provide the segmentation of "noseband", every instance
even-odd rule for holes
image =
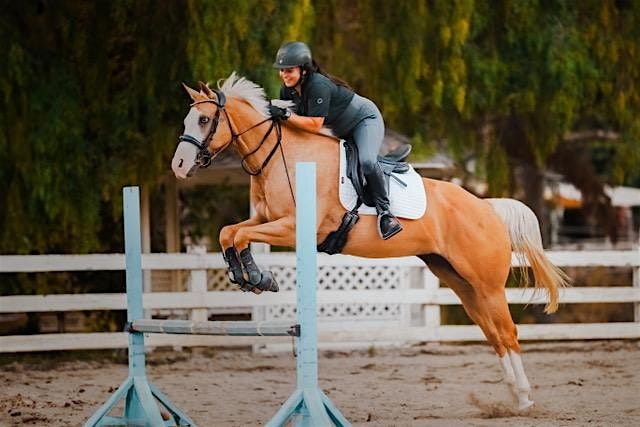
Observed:
[[[196,156],[195,164],[200,168],[204,168],[208,167],[216,156],[239,138],[243,134],[272,119],[268,118],[248,128],[241,132],[237,133],[234,130],[225,107],[226,99],[225,94],[216,89],[212,89],[217,96],[219,100],[207,99],[193,102],[190,107],[204,103],[212,103],[218,106],[208,134],[204,141],[200,141],[193,136],[184,134],[179,137],[180,142],[184,141],[195,145],[199,150]],[[241,164],[246,173],[253,176],[259,175],[272,157],[278,147],[281,146],[281,133],[280,124],[273,121],[271,126],[255,149],[242,158]],[[246,163],[247,158],[257,152],[273,130],[275,126],[277,137],[277,142],[265,160],[257,171],[253,171],[249,169]],[[209,146],[218,126],[221,114],[221,110],[224,113],[229,129],[231,136],[230,140],[212,153],[209,150]]]

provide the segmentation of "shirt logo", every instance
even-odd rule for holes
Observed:
[[[321,104],[323,103],[323,99],[321,98],[319,98],[316,100],[317,104]]]

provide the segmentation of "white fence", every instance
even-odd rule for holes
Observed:
[[[372,267],[396,268],[406,272],[403,285],[394,289],[344,289],[318,290],[318,306],[377,304],[385,306],[396,304],[403,308],[396,322],[361,322],[343,319],[327,321],[321,317],[319,323],[320,344],[335,345],[339,343],[377,345],[390,342],[401,343],[432,341],[470,341],[485,340],[480,330],[476,325],[441,325],[440,306],[461,304],[451,289],[440,287],[437,279],[416,257],[375,260],[343,256],[319,255],[318,268],[336,269],[362,267],[363,272]],[[553,324],[523,324],[518,327],[520,340],[640,338],[640,249],[627,251],[569,251],[547,252],[552,261],[560,267],[589,267],[594,266],[629,267],[633,269],[633,286],[572,287],[563,289],[560,296],[561,303],[634,303],[634,322]],[[144,270],[190,270],[189,292],[151,292],[144,295],[145,310],[182,309],[190,310],[192,320],[205,320],[210,310],[233,310],[243,306],[255,314],[274,307],[294,307],[295,291],[287,290],[259,295],[234,291],[207,291],[207,270],[226,268],[221,254],[143,254],[142,265]],[[126,296],[122,293],[101,294],[25,295],[0,297],[0,313],[122,310],[126,309]],[[125,332],[99,333],[62,333],[18,336],[0,336],[0,352],[127,348],[127,337]],[[124,270],[124,256],[120,254],[0,256],[0,273],[115,270]],[[255,345],[257,338],[190,335],[153,335],[148,340],[149,346],[234,346]],[[291,253],[256,254],[256,261],[263,267],[291,269],[295,267],[295,254]],[[507,288],[508,301],[515,304],[544,303],[542,294],[534,295],[532,289]],[[259,337],[261,343],[289,343],[286,337]]]

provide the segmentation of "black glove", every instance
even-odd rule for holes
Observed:
[[[288,119],[290,117],[291,113],[290,111],[284,108],[278,107],[274,105],[270,104],[268,107],[271,118],[275,121],[284,121]]]

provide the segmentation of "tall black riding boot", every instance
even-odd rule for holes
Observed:
[[[383,172],[377,164],[373,173],[366,176],[367,184],[367,190],[374,200],[375,205],[378,216],[377,223],[379,234],[383,240],[388,239],[401,231],[402,227],[399,221],[389,210],[389,202]]]

